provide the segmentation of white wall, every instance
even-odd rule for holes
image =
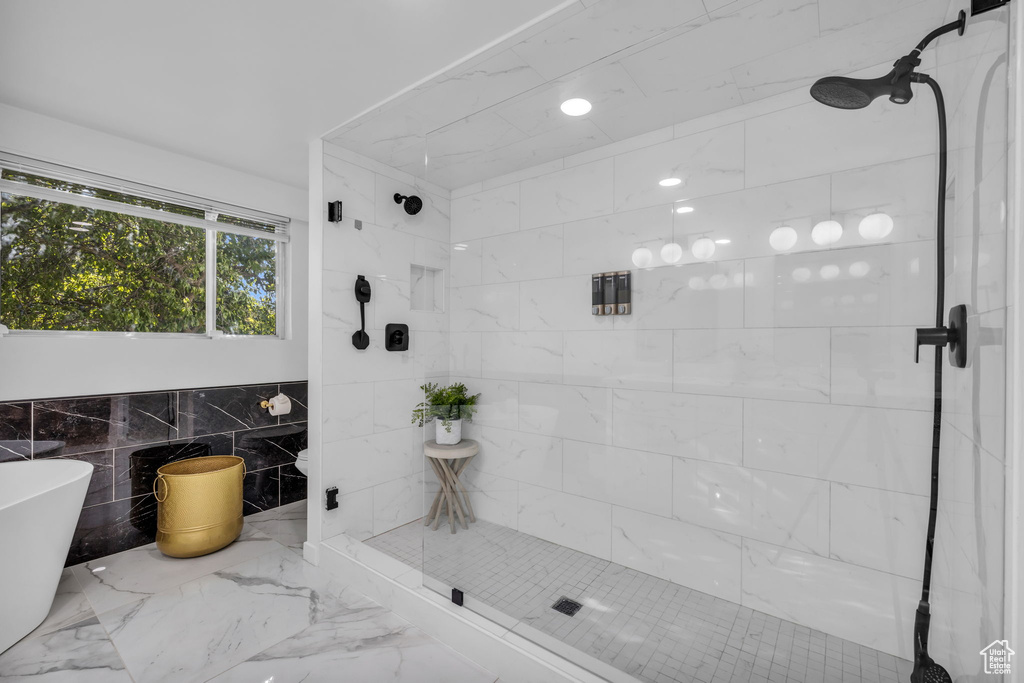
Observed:
[[[151,339],[24,336],[0,338],[0,400],[33,399],[54,397],[297,380],[306,379],[308,247],[306,191],[57,120],[5,105],[0,105],[0,150],[180,192],[291,217],[293,234],[288,265],[288,338],[284,340],[206,339]]]
[[[857,113],[824,108],[799,91],[452,192],[452,295],[450,376],[483,393],[484,406],[468,434],[482,443],[468,475],[480,517],[897,655],[910,658],[928,509],[932,390],[930,349],[913,363],[914,328],[933,325],[936,115],[927,90],[904,108],[882,101]],[[944,444],[946,512],[940,520],[936,588],[948,599],[936,607],[935,654],[957,650],[959,670],[974,671],[979,660],[967,658],[980,634],[992,634],[1001,614],[1001,497],[997,497],[998,458],[984,458],[970,471],[969,415],[957,420],[951,404]],[[590,273],[629,269],[634,273],[633,316],[605,318],[590,315]],[[985,353],[982,430],[995,441],[1002,413],[1000,347]],[[960,95],[971,90],[981,41],[952,48],[946,71],[958,75]],[[896,229],[881,242],[857,234],[861,218],[881,210],[894,218]],[[978,298],[997,309],[1006,272],[990,265],[980,278]],[[959,221],[958,268],[949,279],[970,287],[970,229]],[[843,224],[843,237],[829,248],[810,240],[811,226],[829,218]],[[974,124],[965,114],[953,159],[972,163]],[[777,253],[767,242],[773,228],[795,227],[800,239],[789,253]],[[705,264],[690,255],[691,243],[701,237],[728,239]],[[988,262],[999,260],[1005,235],[996,224],[980,248]],[[685,252],[677,266],[661,261],[659,247],[674,240]],[[970,174],[954,167],[959,207],[972,192]],[[640,245],[654,252],[652,268],[636,269],[629,256]],[[963,397],[965,376],[947,368],[948,392]],[[994,525],[992,535],[968,528],[975,510]],[[983,207],[987,217],[1001,198],[996,177]],[[684,180],[677,188],[661,188],[657,180],[674,175]],[[949,633],[950,614],[964,618],[965,627]],[[993,154],[1005,153],[1005,141],[993,132]],[[957,557],[980,560],[984,575],[978,573]],[[977,482],[987,501],[976,498],[965,482]],[[694,213],[676,215],[673,202],[694,207]],[[1000,312],[982,317],[998,328]]]
[[[319,407],[311,415],[312,468],[320,467],[320,489],[338,486],[340,507],[333,511],[320,511],[322,539],[343,533],[362,540],[423,516],[423,430],[410,425],[411,410],[424,398],[420,386],[426,381],[444,381],[448,367],[448,314],[411,310],[411,263],[447,271],[449,264],[449,192],[328,143],[323,143],[323,202],[343,200],[344,221],[330,224],[322,214],[313,234],[322,234],[322,244],[313,245],[322,252],[321,306],[311,311],[312,329],[321,331],[320,352],[311,357],[311,397],[320,396]],[[369,348],[356,351],[350,340],[360,324],[359,307],[352,292],[357,275],[365,275],[373,290],[366,308],[366,327],[371,340]],[[407,352],[387,352],[383,346],[386,323],[408,323],[411,343]],[[409,216],[392,200],[395,193],[420,195],[425,205],[417,216]],[[358,231],[353,221],[363,221]]]

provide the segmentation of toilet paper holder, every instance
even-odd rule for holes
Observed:
[[[262,409],[267,409],[272,416],[287,414],[291,412],[291,401],[289,397],[282,393],[280,393],[270,399],[261,401],[259,405]]]

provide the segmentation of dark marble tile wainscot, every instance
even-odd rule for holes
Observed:
[[[0,403],[0,462],[55,457],[81,460],[94,464],[94,472],[66,565],[72,565],[153,542],[157,509],[152,493],[152,479],[159,464],[207,454],[235,454],[245,459],[244,511],[246,515],[306,498],[306,479],[294,465],[298,452],[307,446],[307,382],[211,388]],[[273,417],[258,404],[281,392],[290,397],[293,409],[289,415]]]

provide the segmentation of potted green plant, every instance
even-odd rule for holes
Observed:
[[[462,420],[472,420],[480,394],[469,395],[467,387],[462,383],[456,383],[449,386],[440,386],[435,383],[428,383],[420,387],[423,391],[425,400],[415,407],[412,414],[412,423],[417,423],[421,428],[425,423],[435,420],[436,443],[444,445],[453,445],[461,442]]]

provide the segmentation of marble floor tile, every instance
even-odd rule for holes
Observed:
[[[344,587],[332,581],[326,573],[308,564],[289,549],[279,546],[278,550],[98,615],[135,680],[147,682],[207,680],[310,626],[347,609]]]
[[[262,652],[211,680],[217,683],[247,683],[251,681],[301,681],[305,683],[344,681],[398,681],[412,683],[442,683],[452,681],[463,683],[492,683],[496,677],[458,654],[399,617],[372,602],[366,602],[343,609]]]
[[[307,536],[307,502],[304,500],[255,514],[245,518],[245,522],[248,527],[269,537],[281,544],[301,552]]]
[[[25,638],[30,638],[47,634],[81,622],[94,616],[95,614],[79,582],[69,567],[63,570],[51,608],[45,620]]]
[[[281,544],[247,523],[238,540],[225,548],[205,556],[184,559],[167,557],[158,550],[154,543],[74,566],[72,570],[97,615],[222,569],[281,548]]]
[[[131,683],[132,679],[103,627],[94,616],[83,621],[37,637],[24,639],[0,655],[0,681],[42,683]]]

